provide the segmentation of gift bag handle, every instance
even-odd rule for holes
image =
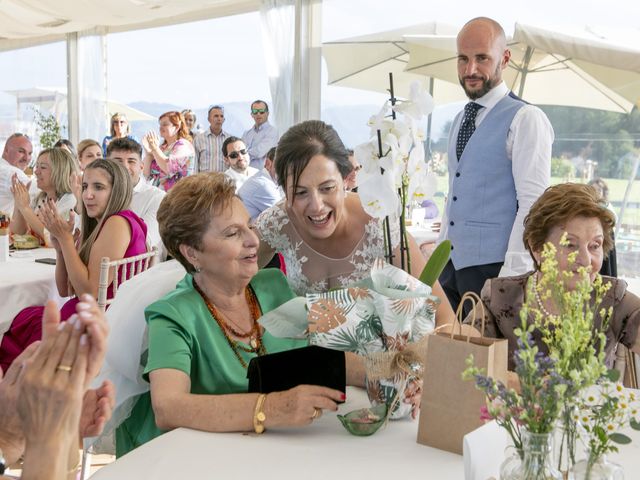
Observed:
[[[474,292],[468,290],[462,297],[456,311],[456,322],[460,327],[460,333],[462,333],[463,315],[463,307],[465,302],[467,301],[471,302],[472,308],[471,307],[472,320],[471,327],[475,326],[476,310],[479,307],[481,311],[481,337],[484,337],[485,327],[485,310],[484,305],[480,297]],[[470,336],[467,333],[467,344],[470,340]],[[451,334],[451,338],[453,338],[455,326]]]

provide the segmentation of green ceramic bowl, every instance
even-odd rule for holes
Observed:
[[[387,407],[385,403],[374,407],[355,410],[344,415],[336,415],[347,431],[352,434],[358,436],[368,436],[374,434],[385,422],[387,411]]]

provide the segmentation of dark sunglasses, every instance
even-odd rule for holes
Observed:
[[[245,155],[247,154],[247,150],[245,149],[240,149],[242,150],[232,152],[228,154],[228,157],[232,159],[236,159],[237,158],[241,155]]]
[[[267,111],[267,109],[265,108],[261,109],[251,109],[251,113],[255,115],[255,114],[259,114],[266,113]]]

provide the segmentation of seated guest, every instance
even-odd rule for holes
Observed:
[[[238,195],[244,204],[250,216],[252,221],[263,211],[274,205],[283,198],[284,194],[276,182],[274,163],[276,151],[275,146],[267,152],[264,168],[254,175],[249,178],[238,190]]]
[[[612,235],[615,219],[592,187],[580,184],[566,183],[549,187],[533,205],[524,222],[523,240],[533,258],[536,270],[523,275],[490,279],[486,281],[480,296],[485,306],[487,321],[484,336],[507,339],[509,346],[509,370],[515,370],[514,356],[518,340],[514,330],[521,326],[520,309],[525,300],[528,284],[532,283],[535,288],[541,276],[540,267],[542,251],[545,243],[550,242],[557,248],[558,269],[574,272],[565,282],[565,288],[574,289],[579,279],[578,267],[587,267],[590,282],[594,281],[601,267],[603,259],[613,246]],[[617,345],[621,343],[636,353],[640,353],[640,343],[638,339],[638,329],[640,322],[640,298],[628,291],[626,282],[612,277],[602,277],[610,286],[601,305],[602,309],[612,308],[612,314],[605,333],[607,340],[605,348],[607,366],[612,367]],[[536,294],[537,307],[547,316],[559,313],[553,298],[543,300]],[[539,332],[534,332],[533,339],[541,351],[546,352],[546,346],[542,341]],[[560,246],[560,240],[566,232],[568,245]],[[596,325],[603,324],[599,312],[594,320]],[[575,263],[569,264],[568,256],[575,253]]]
[[[277,252],[283,255],[290,287],[299,295],[346,287],[368,276],[375,259],[385,255],[385,243],[382,219],[373,218],[364,211],[358,193],[345,191],[344,179],[354,169],[348,158],[348,152],[334,128],[321,121],[314,120],[303,122],[290,128],[281,138],[278,144],[275,162],[276,177],[285,194],[285,199],[261,214],[255,223],[261,240],[259,265],[264,266]],[[436,313],[437,325],[454,321],[454,314],[440,285],[436,282],[432,291],[441,301]],[[411,263],[410,272],[417,276],[423,271],[425,261],[414,239],[408,233]],[[394,263],[400,263],[398,222],[390,222],[392,226],[391,238],[394,249]]]
[[[87,293],[97,297],[101,258],[119,259],[137,255],[146,252],[146,225],[137,215],[128,209],[131,201],[132,189],[130,176],[120,164],[109,160],[98,159],[87,166],[82,178],[82,198],[83,202],[81,230],[78,250],[73,235],[73,222],[64,220],[57,212],[52,200],[41,208],[41,220],[51,235],[52,245],[56,251],[56,264],[55,271],[56,283],[60,297],[73,296],[61,309],[61,321],[66,321],[75,311],[79,296]],[[0,343],[0,366],[4,371],[22,351],[32,343],[41,338],[43,306],[26,307],[17,315]],[[113,296],[110,290],[106,296]]]
[[[112,141],[107,148],[107,157],[123,165],[128,171],[132,181],[133,191],[130,209],[144,221],[147,227],[147,239],[150,245],[158,248],[161,258],[167,257],[160,237],[157,219],[157,214],[160,204],[166,193],[165,191],[148,184],[142,176],[142,146],[137,142],[129,138],[120,138]]]
[[[90,139],[86,139],[78,142],[78,159],[80,168],[83,172],[87,165],[96,159],[103,157],[103,153],[102,149],[100,145],[97,141]]]
[[[105,157],[107,154],[107,147],[112,140],[119,138],[129,138],[133,140],[138,141],[136,137],[131,134],[131,127],[125,114],[121,113],[116,113],[112,115],[110,123],[110,135],[104,137],[102,144],[102,152]]]
[[[0,462],[7,467],[23,457],[22,478],[66,479],[78,469],[78,438],[93,437],[100,434],[111,415],[115,399],[114,388],[111,382],[105,381],[96,389],[87,390],[87,386],[101,368],[106,348],[108,327],[103,314],[92,297],[87,294],[76,307],[77,316],[63,328],[59,328],[59,314],[54,301],[48,301],[43,318],[43,341],[31,344],[4,374],[0,371],[0,455]],[[4,468],[0,465],[0,475]]]
[[[248,151],[243,141],[237,137],[231,136],[225,140],[222,147],[224,155],[225,161],[230,167],[223,173],[236,182],[236,193],[247,180],[259,171],[255,168],[248,165],[250,161]]]
[[[29,177],[23,172],[30,164],[33,147],[28,137],[20,133],[14,133],[6,141],[0,161],[0,212],[11,214],[14,210],[14,197],[12,191],[12,181],[14,174],[23,186],[30,183]]]
[[[357,162],[355,158],[354,151],[351,149],[347,149],[349,162],[352,166],[352,171],[345,177],[344,181],[345,189],[348,191],[352,191],[357,192],[357,173],[362,167]]]
[[[76,205],[76,199],[73,190],[78,172],[76,160],[66,149],[59,148],[43,149],[38,156],[34,171],[39,192],[36,198],[31,203],[28,188],[19,181],[16,174],[12,180],[12,192],[14,196],[15,207],[10,228],[12,233],[21,234],[30,233],[40,238],[43,244],[47,243],[44,225],[39,217],[39,213],[43,206],[52,200],[59,215],[66,220],[70,219],[70,214]]]
[[[256,322],[259,317],[294,297],[281,272],[275,269],[258,270],[257,258],[258,242],[243,204],[235,195],[235,186],[227,176],[219,173],[203,173],[183,179],[165,196],[158,214],[161,236],[170,254],[182,264],[187,272],[174,291],[147,307],[145,314],[148,326],[148,353],[143,373],[150,383],[150,391],[139,397],[128,419],[121,424],[116,433],[116,455],[121,455],[170,429],[184,427],[213,432],[240,431],[260,431],[271,428],[308,425],[326,409],[337,410],[337,402],[344,399],[344,393],[326,387],[302,385],[286,391],[262,395],[248,393],[247,364],[256,356],[304,346],[306,341],[273,337]],[[363,384],[364,374],[348,366],[347,381]]]
[[[180,112],[172,111],[162,114],[159,118],[159,132],[163,140],[161,144],[155,131],[148,132],[143,138],[142,144],[146,152],[143,171],[146,178],[150,180],[153,185],[169,191],[177,181],[188,174],[195,156],[194,150],[186,124]]]

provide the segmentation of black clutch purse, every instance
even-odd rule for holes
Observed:
[[[317,346],[309,346],[256,357],[250,361],[247,369],[248,387],[248,393],[268,393],[287,390],[301,384],[325,386],[345,393],[346,383],[345,354],[346,353]]]

